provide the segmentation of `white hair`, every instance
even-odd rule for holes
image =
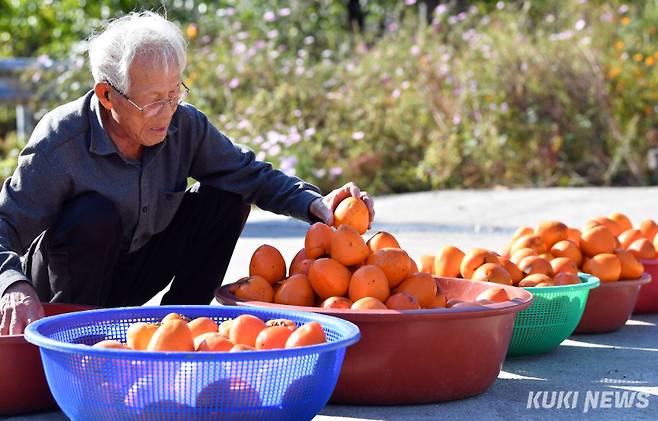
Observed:
[[[145,59],[150,64],[167,72],[172,65],[181,75],[186,65],[186,42],[180,29],[173,23],[156,13],[145,10],[145,12],[134,12],[110,22],[102,33],[93,36],[90,40],[89,53],[91,72],[96,83],[107,81],[125,93],[130,85],[129,68],[135,58]]]

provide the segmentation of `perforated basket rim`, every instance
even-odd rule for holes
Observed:
[[[534,295],[541,296],[543,292],[552,295],[557,292],[562,292],[566,294],[572,293],[581,292],[599,287],[601,283],[599,278],[589,274],[581,272],[578,273],[580,280],[585,279],[585,281],[578,284],[565,285],[545,287],[524,287],[522,288],[529,291]]]
[[[148,317],[152,314],[164,315],[171,312],[185,313],[186,310],[201,311],[209,309],[214,312],[221,311],[245,314],[271,314],[271,309],[251,307],[247,308],[201,305],[169,305],[160,306],[124,307],[90,310],[47,317],[31,323],[25,330],[25,339],[29,342],[42,348],[61,352],[126,359],[170,360],[177,360],[194,362],[201,361],[217,361],[219,357],[223,361],[265,360],[324,353],[338,350],[349,346],[359,341],[361,337],[359,329],[356,325],[348,321],[326,315],[289,310],[275,309],[278,314],[302,318],[311,321],[317,321],[323,326],[329,326],[340,332],[343,339],[316,345],[282,349],[245,351],[231,353],[227,352],[189,352],[126,350],[117,349],[97,348],[82,344],[74,344],[58,341],[46,336],[39,331],[52,324],[70,320],[76,321],[82,317],[89,318],[89,325],[95,321],[109,321],[108,314],[139,313],[139,317]]]

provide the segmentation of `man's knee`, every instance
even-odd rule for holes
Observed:
[[[64,243],[74,245],[93,246],[97,244],[106,246],[119,241],[121,237],[121,221],[119,213],[114,204],[107,198],[96,192],[87,192],[73,198],[65,203],[53,224],[46,233],[44,240],[50,246]]]

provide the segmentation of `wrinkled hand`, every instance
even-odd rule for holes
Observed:
[[[0,299],[0,311],[1,315],[0,330],[0,335],[13,335],[22,334],[26,326],[33,321],[37,320],[44,317],[43,307],[41,304],[37,294],[33,287],[26,282],[21,281],[13,284],[8,288]]]
[[[374,201],[365,191],[361,191],[354,183],[350,182],[339,188],[332,191],[321,199],[319,198],[312,202],[310,208],[310,213],[314,215],[331,227],[334,222],[334,218],[333,214],[336,208],[341,201],[350,196],[360,198],[367,206],[369,213],[369,229],[375,215],[374,206]]]

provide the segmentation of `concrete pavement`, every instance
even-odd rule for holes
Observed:
[[[475,417],[484,420],[510,419],[547,420],[573,417],[609,420],[658,420],[658,315],[634,316],[621,331],[609,334],[573,336],[552,353],[535,357],[506,360],[496,383],[485,393],[473,398],[441,404],[387,407],[343,406],[329,405],[314,419],[319,420],[404,420],[467,419]],[[375,198],[377,213],[372,231],[385,230],[394,234],[404,248],[417,260],[423,254],[432,254],[441,246],[450,244],[465,249],[484,247],[498,250],[503,247],[515,229],[522,225],[535,226],[543,220],[556,219],[579,228],[590,218],[617,211],[627,214],[635,224],[646,218],[658,219],[658,187],[645,188],[575,188],[426,192]],[[225,283],[232,282],[247,274],[250,256],[257,247],[265,243],[277,246],[288,262],[302,246],[307,224],[255,209],[249,219],[228,270]],[[567,394],[574,408],[535,409],[535,402],[550,404],[552,392]],[[60,411],[33,415],[5,418],[12,421],[61,420],[67,419]],[[636,392],[631,408],[614,408],[623,391]],[[597,400],[603,407],[590,407],[596,396],[610,398]],[[158,295],[150,303],[158,303]],[[646,403],[637,396],[645,397]]]

